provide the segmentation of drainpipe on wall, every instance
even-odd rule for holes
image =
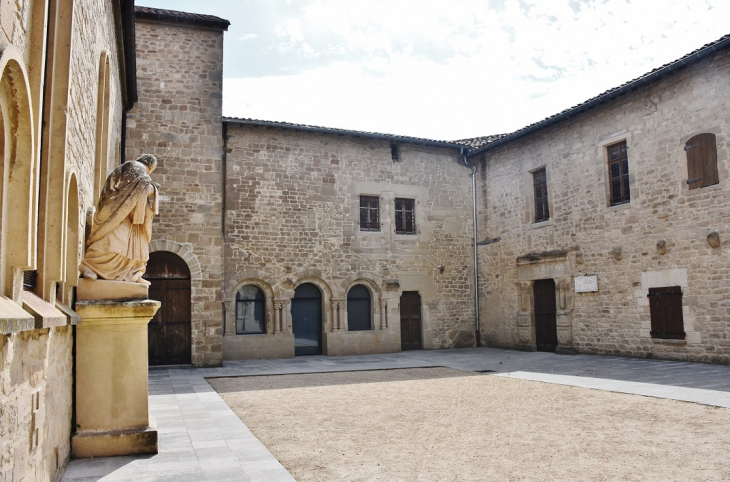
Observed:
[[[476,166],[469,164],[466,159],[466,148],[460,148],[459,162],[465,166],[471,169],[472,187],[472,203],[473,225],[473,247],[474,269],[474,294],[475,316],[475,324],[476,346],[481,348],[480,317],[479,292],[479,270],[477,244],[477,207],[476,184]]]

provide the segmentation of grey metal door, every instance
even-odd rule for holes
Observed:
[[[292,329],[295,336],[295,355],[317,355],[322,353],[322,304],[321,293],[317,287],[310,283],[305,283],[297,287],[292,302],[291,312],[292,316]]]

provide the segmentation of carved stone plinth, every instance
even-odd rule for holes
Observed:
[[[148,324],[160,306],[160,302],[149,300],[119,301],[110,300],[80,301],[76,303],[76,311],[82,318],[82,322],[76,329],[76,412],[77,434],[72,437],[72,456],[76,458],[157,453],[157,432],[149,417],[148,404]]]

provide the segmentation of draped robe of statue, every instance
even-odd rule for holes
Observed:
[[[87,245],[86,255],[79,268],[84,278],[134,282],[149,285],[147,281],[142,279],[149,256],[149,246],[153,216],[158,213],[158,190],[148,174],[156,167],[157,160],[152,155],[144,155],[136,160],[126,162],[113,171],[107,180],[100,196]]]

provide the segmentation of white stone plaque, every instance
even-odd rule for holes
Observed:
[[[574,276],[575,286],[575,293],[586,292],[597,292],[598,288],[597,275],[586,275],[582,276]]]

